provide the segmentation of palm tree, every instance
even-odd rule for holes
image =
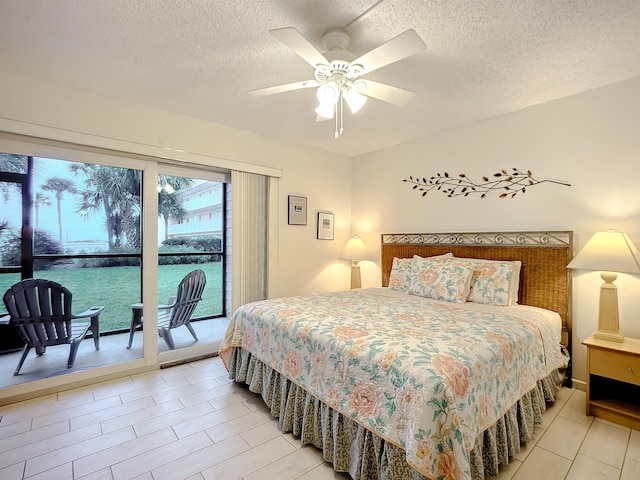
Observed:
[[[52,202],[51,201],[50,197],[41,192],[37,192],[33,203],[34,205],[36,222],[35,223],[35,230],[38,230],[39,224],[39,208],[42,206],[50,206]]]
[[[4,153],[0,152],[0,171],[11,173],[27,173],[27,156]],[[0,182],[0,191],[5,202],[8,201],[11,183]]]
[[[193,185],[194,181],[189,178],[163,175],[159,175],[159,180],[160,186],[158,200],[158,214],[163,217],[164,222],[165,240],[168,240],[168,226],[169,218],[173,218],[179,220],[184,220],[186,213],[180,192],[185,189]],[[169,185],[169,189],[166,188]]]
[[[141,201],[140,197],[141,187],[141,171],[132,169],[80,163],[73,163],[70,168],[73,175],[84,177],[84,187],[81,191],[82,199],[78,208],[77,212],[84,216],[88,215],[92,211],[104,211],[106,218],[106,224],[109,235],[109,249],[125,245],[134,248],[139,248],[141,235],[140,227]],[[158,180],[162,186],[170,185],[174,192],[168,193],[165,189],[161,189],[159,196],[159,215],[163,215],[166,225],[169,217],[182,219],[185,214],[178,191],[193,185],[193,180],[188,178],[160,175]]]
[[[164,189],[159,194],[158,209],[159,216],[162,216],[164,221],[164,239],[168,240],[168,224],[170,217],[180,221],[186,217],[186,210],[183,205],[180,196],[176,193],[167,193]]]
[[[85,186],[81,191],[82,199],[77,210],[79,214],[86,216],[91,212],[104,211],[106,219],[106,226],[108,234],[109,250],[126,244],[135,247],[139,246],[140,231],[140,171],[131,169],[90,164],[75,163],[70,166],[73,175],[85,177]]]
[[[75,184],[71,181],[67,179],[58,177],[50,177],[42,187],[41,189],[55,192],[57,203],[58,224],[59,230],[59,240],[61,244],[63,243],[62,226],[61,204],[63,196],[65,192],[76,193],[77,191]]]
[[[26,173],[27,169],[27,156],[5,153],[0,153],[0,171],[14,173]]]

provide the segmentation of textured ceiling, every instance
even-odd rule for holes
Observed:
[[[354,0],[0,0],[0,68],[43,78],[102,94],[350,156],[378,150],[437,132],[581,92],[640,75],[640,0],[398,0],[376,1]],[[367,78],[418,92],[415,98],[404,108],[371,99],[357,115],[345,114],[343,138],[333,139],[333,122],[315,123],[315,91],[307,89],[256,99],[245,94],[249,90],[312,78],[312,67],[268,33],[270,29],[293,26],[320,50],[324,31],[345,25],[351,38],[350,50],[359,56],[411,27],[426,42],[426,51],[371,73]]]

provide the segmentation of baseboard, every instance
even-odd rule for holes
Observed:
[[[574,378],[572,378],[573,389],[574,388],[578,390],[585,391],[586,391],[586,382],[581,380],[578,380]]]
[[[161,369],[169,368],[183,364],[192,362],[202,360],[213,357],[218,356],[217,352],[209,353],[187,358],[161,363],[160,366]]]

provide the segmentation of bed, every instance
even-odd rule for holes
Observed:
[[[326,460],[355,479],[478,479],[497,474],[501,464],[507,464],[532,436],[533,428],[559,389],[567,359],[559,344],[561,328],[570,329],[568,264],[572,256],[572,233],[567,231],[528,232],[417,234],[382,234],[381,241],[382,287],[260,301],[241,306],[234,314],[219,353],[232,378],[260,394],[278,421],[280,428],[321,449]],[[483,273],[489,268],[501,268],[501,278]]]

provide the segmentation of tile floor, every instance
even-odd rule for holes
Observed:
[[[314,447],[305,447],[291,435],[280,433],[260,397],[229,380],[220,358],[209,359],[93,385],[11,405],[0,407],[0,479],[106,480],[132,478],[139,480],[189,479],[303,480],[348,479],[346,475],[336,474]],[[522,449],[514,462],[505,468],[498,478],[519,480],[640,479],[640,432],[585,416],[583,391],[562,388],[556,403],[545,412],[543,425],[536,427],[535,439]]]

